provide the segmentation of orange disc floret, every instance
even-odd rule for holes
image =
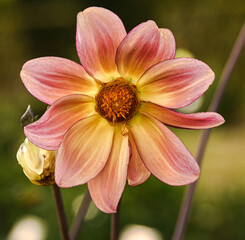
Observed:
[[[140,102],[139,98],[138,98],[136,86],[127,81],[122,78],[119,78],[111,82],[103,84],[96,96],[96,105],[95,109],[101,116],[107,120],[112,123],[122,123],[127,121],[131,119],[136,112],[139,106]]]

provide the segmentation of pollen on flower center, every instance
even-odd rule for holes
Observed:
[[[95,98],[96,102],[96,106],[95,109],[101,116],[107,120],[112,123],[122,123],[127,121],[133,117],[139,107],[140,101],[138,97],[137,92],[136,86],[121,78],[119,78],[111,82],[106,83],[101,87]]]

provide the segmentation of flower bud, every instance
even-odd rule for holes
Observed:
[[[33,144],[26,138],[24,142],[20,147],[17,153],[17,159],[19,163],[22,167],[25,174],[29,180],[33,183],[37,185],[50,185],[55,183],[54,178],[55,156],[55,151],[50,151],[42,149]]]

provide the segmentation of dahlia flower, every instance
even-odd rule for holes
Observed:
[[[31,94],[51,106],[39,120],[25,127],[25,133],[28,139],[37,146],[49,150],[57,150],[55,170],[55,180],[58,186],[65,188],[87,183],[92,199],[98,208],[107,213],[115,212],[127,180],[129,184],[133,186],[143,183],[151,173],[162,181],[170,185],[185,185],[194,182],[199,176],[199,167],[192,155],[175,134],[170,131],[166,125],[180,128],[203,129],[214,127],[225,122],[219,114],[211,112],[204,113],[182,114],[173,110],[189,105],[203,94],[214,80],[214,73],[206,64],[198,60],[185,58],[174,59],[175,55],[175,39],[170,30],[158,27],[154,21],[147,21],[137,26],[127,34],[123,24],[117,15],[106,9],[98,7],[91,7],[78,14],[77,19],[76,46],[81,65],[67,59],[56,57],[44,57],[31,60],[24,64],[21,75],[24,84]]]

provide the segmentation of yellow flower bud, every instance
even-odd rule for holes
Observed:
[[[55,151],[50,151],[42,149],[33,144],[26,138],[24,142],[20,147],[17,153],[17,159],[19,163],[22,167],[25,174],[29,180],[33,183],[37,185],[50,185],[55,183],[54,178],[55,156]]]

